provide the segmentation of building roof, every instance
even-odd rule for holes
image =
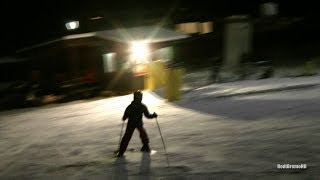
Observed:
[[[155,43],[183,39],[189,37],[189,35],[169,29],[161,27],[155,26],[140,26],[142,27],[125,28],[121,28],[110,30],[99,31],[87,33],[68,35],[58,39],[27,47],[24,48],[17,51],[18,53],[29,50],[56,42],[66,40],[79,39],[83,38],[96,37],[102,39],[116,42],[121,43],[129,43],[133,41],[145,41],[151,43]]]
[[[137,27],[125,29],[125,28],[97,32],[97,36],[101,38],[118,42],[124,43],[128,43],[134,41],[138,41],[145,40],[151,43],[154,43],[168,41],[176,40],[186,38],[189,36],[183,33],[179,32],[178,32],[164,28],[155,26],[145,26],[143,27]]]
[[[27,58],[18,58],[7,56],[3,57],[0,57],[0,65],[3,64],[15,63],[24,62],[28,60]]]

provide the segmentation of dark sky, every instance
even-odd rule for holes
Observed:
[[[214,18],[223,17],[228,15],[245,13],[256,14],[259,12],[259,5],[267,0],[213,0],[209,1],[197,0],[160,0],[162,1],[146,0],[127,1],[121,0],[116,1],[104,0],[56,0],[32,0],[26,1],[13,0],[9,1],[0,1],[1,13],[1,27],[2,41],[1,45],[0,56],[14,53],[17,49],[37,43],[56,38],[69,33],[65,30],[64,23],[69,20],[74,19],[79,19],[81,28],[77,33],[102,28],[111,28],[117,26],[124,26],[126,23],[131,22],[138,24],[146,19],[159,18],[170,16],[172,21],[181,21],[196,18]],[[303,15],[312,13],[316,9],[314,4],[306,4],[301,2],[292,1],[276,0],[280,5],[280,11],[282,15]],[[94,22],[89,19],[95,16],[103,16],[106,18]]]

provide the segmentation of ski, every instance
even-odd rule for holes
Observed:
[[[153,149],[151,150],[149,151],[151,152],[141,151],[140,150],[140,149],[131,148],[129,149],[124,153],[147,153],[151,155],[155,155],[157,152],[158,151]],[[117,155],[119,151],[120,150],[115,151],[114,154],[115,156],[113,157],[117,157]]]

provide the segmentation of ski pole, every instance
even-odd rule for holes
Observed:
[[[122,135],[125,122],[126,121],[123,121],[120,134],[119,141],[118,150],[117,150],[113,153],[117,154],[119,152],[120,148]]]
[[[157,119],[156,117],[156,121],[160,134],[163,144],[165,152],[167,162],[168,168],[169,166],[169,162],[167,153],[165,144],[163,138],[159,124],[157,120]]]

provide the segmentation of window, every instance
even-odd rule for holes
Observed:
[[[103,61],[104,73],[108,73],[116,71],[115,53],[106,53],[108,54],[103,54]]]

